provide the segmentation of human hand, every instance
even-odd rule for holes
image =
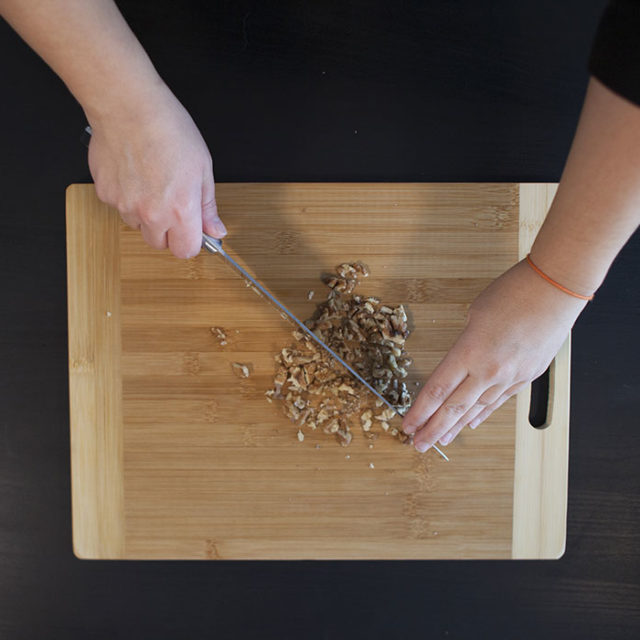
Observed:
[[[151,90],[143,105],[128,105],[121,110],[115,110],[91,119],[92,135],[89,147],[89,164],[99,199],[118,209],[124,222],[133,228],[141,230],[144,240],[155,249],[169,248],[174,255],[180,258],[191,258],[200,251],[203,231],[219,239],[226,234],[226,229],[218,216],[211,156],[201,135],[188,113],[166,86],[162,85]]]
[[[544,372],[562,345],[586,302],[566,294],[546,282],[525,263],[521,262],[494,281],[471,305],[465,329],[447,355],[430,376],[403,421],[403,428],[406,433],[415,433],[414,446],[423,453],[437,442],[445,446],[453,441],[466,424],[475,429],[511,396]]]

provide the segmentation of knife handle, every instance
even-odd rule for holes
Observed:
[[[222,248],[222,241],[203,233],[202,236],[202,247],[211,253],[217,254],[221,252]],[[91,126],[86,126],[83,132],[82,143],[88,148],[92,134],[92,130]]]
[[[203,233],[202,236],[202,247],[211,253],[217,254],[222,251],[222,241]],[[92,130],[91,126],[86,126],[83,132],[82,142],[88,148],[92,134]]]
[[[222,241],[203,233],[202,236],[202,247],[211,253],[217,254],[221,252],[222,248]],[[92,126],[86,126],[83,132],[82,141],[85,146],[88,148],[92,133]]]
[[[212,253],[220,253],[222,249],[222,241],[203,233],[202,236],[202,248],[203,248]]]

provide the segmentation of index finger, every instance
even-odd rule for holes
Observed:
[[[177,217],[176,222],[167,232],[168,246],[172,253],[179,258],[191,258],[199,253],[202,245],[202,225],[201,210],[199,202],[197,204],[193,203]]]
[[[403,419],[403,430],[409,434],[413,433],[423,426],[465,379],[468,374],[466,368],[446,356],[428,379],[410,410]]]

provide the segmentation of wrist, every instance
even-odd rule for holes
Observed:
[[[601,284],[606,274],[608,265],[598,265],[589,254],[588,249],[584,248],[583,252],[566,247],[564,251],[560,246],[550,247],[536,241],[532,247],[530,254],[531,260],[539,270],[556,283],[581,296],[588,297],[593,296]]]
[[[125,123],[147,122],[156,113],[159,105],[167,101],[173,95],[152,66],[151,70],[130,71],[125,78],[120,77],[116,85],[105,83],[102,88],[99,95],[91,95],[79,100],[89,123],[93,128],[99,127],[104,124],[116,122]]]
[[[551,278],[534,263],[531,257],[531,253],[526,257],[524,262],[541,278],[559,290],[568,295],[575,298],[589,301],[594,298],[594,294],[586,295],[578,293],[568,288]]]
[[[475,316],[488,318],[489,323],[494,321],[489,317],[499,312],[506,320],[524,327],[530,326],[529,320],[535,324],[541,322],[541,326],[551,318],[555,327],[562,327],[569,331],[586,305],[586,301],[568,295],[543,279],[523,260],[515,265],[496,280],[474,300],[469,310],[469,322]],[[525,318],[529,318],[527,322],[519,322]],[[522,339],[527,341],[527,335],[523,335]]]
[[[565,208],[555,202],[537,236],[530,251],[531,259],[539,269],[551,279],[578,294],[585,296],[592,296],[602,283],[608,270],[612,258],[609,254],[586,229],[577,227],[574,220],[570,225],[565,220]]]
[[[521,288],[520,293],[524,299],[528,300],[533,307],[542,307],[555,310],[559,314],[567,313],[571,316],[574,312],[577,317],[587,304],[587,300],[572,296],[542,277],[529,265],[526,259],[518,263],[514,268],[518,275],[518,281]]]

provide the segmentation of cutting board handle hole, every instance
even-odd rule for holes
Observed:
[[[552,416],[552,408],[551,404],[553,396],[552,392],[555,364],[555,359],[544,373],[532,382],[530,395],[529,414],[528,418],[531,426],[536,429],[545,429],[550,425]]]

